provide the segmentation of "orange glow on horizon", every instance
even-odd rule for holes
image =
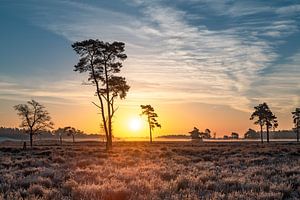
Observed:
[[[193,129],[194,125],[203,131],[207,128],[211,129],[212,136],[215,131],[218,138],[224,135],[228,135],[232,132],[238,132],[242,137],[249,127],[258,130],[258,127],[254,125],[252,121],[249,120],[250,112],[246,112],[235,110],[229,107],[195,103],[173,103],[147,102],[145,99],[141,104],[150,103],[154,108],[158,115],[158,120],[161,124],[162,128],[155,128],[153,134],[154,138],[161,135],[178,134],[186,134]],[[55,124],[55,128],[67,126],[72,126],[89,133],[97,133],[103,134],[100,124],[101,122],[101,117],[96,107],[88,103],[81,105],[70,104],[60,105],[41,102],[48,110]],[[127,98],[123,102],[118,102],[119,108],[113,120],[113,133],[115,137],[149,137],[149,128],[145,117],[141,115],[140,104],[131,104],[127,103]],[[18,117],[12,107],[17,104],[24,102],[10,101],[5,101],[0,108],[4,112],[9,114],[0,116],[0,126],[13,127],[18,127],[20,122]],[[279,120],[279,129],[290,129],[292,126],[292,119],[286,118],[284,114],[276,113]]]

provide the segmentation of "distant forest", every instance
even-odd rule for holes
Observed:
[[[0,140],[2,139],[23,140],[28,140],[29,135],[25,133],[23,129],[15,128],[0,127]],[[281,130],[277,131],[271,131],[270,134],[270,138],[273,139],[294,139],[296,138],[296,134],[294,131],[290,130]],[[37,137],[35,138],[41,139],[58,140],[59,138],[59,132],[55,131],[45,131],[35,136]],[[75,138],[82,139],[96,139],[103,140],[105,136],[104,135],[96,134],[78,133]],[[246,139],[258,139],[260,138],[260,134],[259,132],[252,129],[249,129],[243,136]],[[156,138],[175,139],[187,139],[192,137],[190,135],[182,134],[178,134],[176,135],[167,135],[159,136]],[[64,135],[63,138],[66,139],[72,139],[68,135]],[[231,139],[230,137],[226,137],[223,139]],[[264,131],[264,138],[266,137],[266,133]],[[241,137],[242,135],[240,135],[240,139]]]
[[[9,140],[9,139],[14,140],[28,140],[29,138],[28,134],[26,134],[24,129],[14,128],[0,127],[0,140],[6,139]],[[44,131],[34,136],[39,139],[52,140],[58,140],[60,136],[60,133],[57,131]],[[77,133],[76,136],[77,139],[87,139],[85,140],[92,139],[97,139],[102,140],[104,139],[104,135],[97,134]],[[61,137],[68,140],[73,138],[71,137],[66,134]]]
[[[270,131],[270,139],[296,139],[297,135],[296,134],[293,130],[279,130],[277,131]],[[244,134],[244,138],[249,139],[256,139],[260,138],[260,133],[256,131],[252,130],[254,129],[250,129]],[[263,132],[263,138],[266,138],[267,136],[266,132]]]
[[[270,138],[273,139],[295,139],[296,137],[296,133],[292,130],[279,130],[277,131],[271,131],[270,134]],[[252,129],[250,129],[245,133],[242,135],[244,136],[239,138],[252,139],[259,139],[260,137],[260,132],[256,131]],[[158,136],[158,138],[173,139],[186,139],[191,138],[191,135],[183,134],[177,134],[175,135],[168,135]],[[231,138],[233,137],[224,135],[224,137],[220,138],[215,138],[218,139],[233,139]],[[266,132],[263,132],[263,135],[265,139],[266,137]],[[242,136],[241,134],[238,135]]]

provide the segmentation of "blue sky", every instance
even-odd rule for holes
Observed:
[[[73,41],[95,38],[107,41],[119,40],[126,43],[127,60],[123,72],[132,87],[126,103],[134,104],[142,99],[166,103],[204,103],[214,105],[224,105],[236,110],[247,112],[260,102],[267,101],[276,112],[290,114],[291,110],[300,105],[300,84],[299,80],[300,70],[300,1],[244,1],[222,0],[159,0],[69,1],[28,1],[0,1],[0,22],[1,26],[0,39],[0,99],[20,101],[36,97],[53,104],[65,104],[90,103],[89,99],[94,88],[87,89],[83,86],[77,86],[86,78],[71,71],[78,58],[70,47]]]

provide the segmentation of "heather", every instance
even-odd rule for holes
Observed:
[[[104,143],[92,142],[80,142],[75,144],[67,143],[63,146],[46,143],[37,145],[31,149],[24,150],[14,143],[2,144],[0,148],[0,199],[103,199],[112,200],[135,199],[300,199],[300,146],[295,143],[278,143],[262,144],[254,142],[240,142],[232,143],[212,142],[208,143],[194,142],[155,142],[151,144],[144,142],[115,142],[112,150],[106,151]]]

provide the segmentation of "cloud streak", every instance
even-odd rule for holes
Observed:
[[[276,108],[284,107],[292,97],[294,107],[299,103],[299,85],[295,80],[300,73],[295,66],[300,63],[295,57],[291,57],[288,64],[283,65],[275,64],[280,55],[276,48],[287,37],[298,32],[297,20],[292,17],[284,17],[290,12],[296,13],[299,5],[280,7],[274,7],[260,3],[231,3],[231,1],[204,1],[193,0],[187,1],[188,4],[198,6],[203,13],[195,14],[168,4],[164,1],[147,1],[139,0],[127,3],[134,9],[138,10],[139,17],[129,12],[119,12],[82,3],[76,3],[71,1],[57,2],[36,7],[37,13],[32,19],[35,24],[73,41],[91,38],[99,38],[107,41],[120,40],[125,42],[128,56],[123,72],[131,85],[131,91],[128,97],[129,102],[139,102],[145,99],[150,101],[179,102],[198,102],[215,104],[228,105],[235,109],[247,111],[256,103],[262,100],[272,101],[265,95],[275,96],[277,101]],[[61,91],[55,86],[51,87],[47,93],[39,88],[19,89],[14,85],[5,86],[6,82],[0,83],[0,87],[7,88],[6,97],[18,90],[19,95],[33,94],[38,96],[59,97],[69,100],[74,99],[79,101],[89,98],[90,94],[79,95],[74,85],[76,81],[72,81],[72,84],[65,85],[68,91]],[[204,23],[206,18],[204,10],[206,6],[215,11],[215,16],[227,18],[231,21],[225,26],[218,29],[210,27]],[[270,67],[277,72],[262,76],[262,71],[267,71]],[[262,15],[267,14],[277,14],[277,17],[266,18]],[[277,92],[269,92],[272,85],[276,85]],[[200,21],[196,24],[191,23],[191,19]],[[297,89],[291,90],[287,89],[293,85]]]
[[[91,97],[91,93],[93,92],[92,88],[90,89],[82,85],[78,85],[78,82],[73,80],[59,81],[54,83],[43,81],[41,82],[37,80],[30,80],[35,82],[37,84],[26,84],[27,80],[26,79],[20,80],[20,83],[15,81],[10,77],[6,77],[0,76],[0,99],[6,100],[25,101],[29,99],[41,99],[43,102],[55,104],[86,104],[88,99]]]

